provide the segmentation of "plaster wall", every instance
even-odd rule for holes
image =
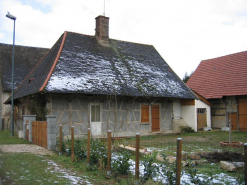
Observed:
[[[181,104],[180,100],[176,100],[178,101],[173,102],[173,115],[174,119],[181,119],[182,117],[182,111]]]
[[[191,128],[195,130],[193,131],[197,131],[196,113],[195,106],[196,105],[185,105],[187,106],[182,106],[182,117],[184,121],[186,121]]]
[[[3,119],[4,129],[10,129],[11,115],[10,116],[11,112],[11,104],[7,104],[7,105],[3,103],[10,97],[11,93],[10,92],[2,91],[1,94],[1,115]]]
[[[3,103],[10,97],[11,93],[9,92],[3,91],[5,92],[1,92],[2,94],[1,103],[2,109],[1,113],[2,117],[5,117],[7,113],[8,114],[9,114],[11,109],[11,105],[9,104],[7,104],[7,105]]]
[[[75,135],[83,135],[87,134],[87,130],[90,126],[90,105],[100,105],[101,109],[101,124],[102,136],[106,136],[108,130],[112,130],[113,136],[121,136],[134,135],[138,132],[139,133],[151,133],[151,118],[149,123],[141,124],[141,104],[145,103],[151,105],[151,103],[141,99],[131,98],[132,97],[125,98],[105,96],[93,96],[71,95],[62,95],[58,94],[56,95],[50,95],[50,100],[47,106],[50,115],[55,115],[57,119],[56,125],[57,129],[57,136],[59,133],[59,127],[61,123],[63,126],[63,131],[65,135],[70,135],[70,126],[74,126]],[[172,130],[172,103],[167,101],[162,100],[158,101],[158,99],[154,104],[160,104],[160,124],[161,132],[167,130]]]

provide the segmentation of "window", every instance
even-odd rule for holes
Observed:
[[[198,108],[197,111],[198,114],[205,114],[206,112],[206,108]]]
[[[149,111],[150,113],[149,109],[149,105],[141,105],[141,123],[146,123],[150,122],[149,115]]]
[[[100,105],[91,105],[91,122],[100,122]]]

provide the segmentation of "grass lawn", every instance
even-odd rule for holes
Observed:
[[[57,153],[52,156],[43,156],[26,153],[4,153],[0,151],[0,176],[4,183],[5,184],[50,184],[73,184],[73,179],[80,178],[77,182],[81,184],[88,184],[89,181],[93,184],[133,184],[134,180],[133,175],[120,175],[107,179],[105,175],[105,171],[100,171],[98,166],[87,166],[85,159],[72,163],[70,156],[59,156]],[[229,137],[227,132],[213,132],[184,133],[179,135],[165,135],[145,136],[141,136],[141,146],[151,148],[155,150],[162,149],[169,154],[176,155],[176,144],[177,138],[183,138],[183,152],[191,153],[195,152],[220,151],[230,150],[243,153],[243,148],[237,149],[221,148],[219,142],[222,141],[228,141]],[[212,164],[200,164],[196,166],[198,171],[209,176],[213,174],[217,174],[224,173],[237,179],[242,177],[243,171],[228,173],[224,172],[219,166],[218,164]],[[5,144],[26,144],[30,143],[22,139],[18,139],[17,137],[12,137],[8,131],[0,131],[0,145]],[[231,141],[240,141],[247,144],[247,133],[236,132],[232,132]],[[135,145],[135,137],[132,138],[116,140],[113,145],[123,144],[126,145]],[[145,184],[159,184],[152,181],[149,181]],[[187,171],[191,169],[190,167],[181,168]],[[130,158],[134,159],[134,155]]]
[[[0,131],[0,145],[7,144],[28,144],[29,142],[23,139],[19,139],[19,138],[15,136],[11,136],[11,133],[8,131]]]
[[[229,141],[229,134],[228,132],[218,131],[210,131],[208,132],[185,133],[181,134],[175,135],[159,135],[145,136],[141,136],[140,146],[144,147],[151,148],[153,147],[159,149],[164,149],[168,153],[166,154],[172,153],[176,151],[177,143],[177,138],[182,138],[183,146],[183,152],[198,152],[202,151],[206,152],[218,150],[223,150],[236,151],[243,152],[243,148],[229,148],[231,147],[223,148],[219,145],[221,141]],[[237,131],[231,133],[231,141],[246,143],[247,143],[247,133],[245,132],[235,132]],[[135,145],[135,138],[133,137],[134,138],[124,139],[116,141],[117,144],[131,145]]]

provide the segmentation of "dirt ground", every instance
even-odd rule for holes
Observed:
[[[51,155],[55,154],[53,152],[46,149],[42,147],[32,144],[13,144],[11,145],[0,145],[0,149],[2,152],[9,153],[31,153],[41,155]]]

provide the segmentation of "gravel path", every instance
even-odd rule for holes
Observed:
[[[2,152],[9,153],[30,153],[42,155],[51,155],[55,154],[53,152],[46,149],[42,147],[32,144],[12,144],[10,145],[0,145],[0,149]]]

